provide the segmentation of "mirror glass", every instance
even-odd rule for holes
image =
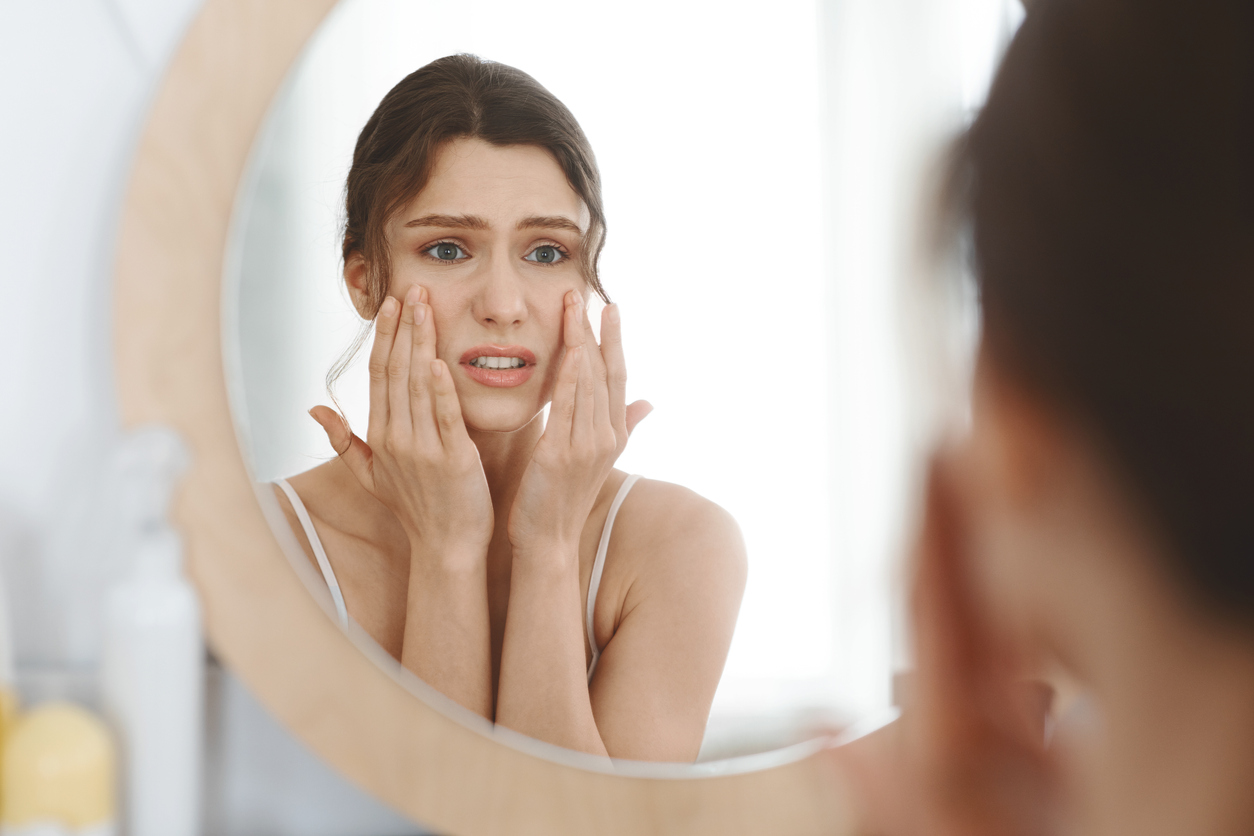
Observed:
[[[569,107],[588,136],[601,172],[607,222],[601,281],[621,310],[630,401],[645,398],[656,408],[635,430],[617,468],[685,486],[721,506],[738,522],[748,554],[748,581],[698,761],[776,750],[889,702],[893,647],[890,556],[898,546],[908,469],[894,296],[832,271],[851,266],[873,280],[889,268],[852,262],[833,249],[832,220],[866,210],[833,193],[832,128],[845,124],[823,105],[835,69],[823,52],[822,9],[812,0],[780,0],[770,5],[650,0],[627,4],[590,4],[583,1],[415,3],[404,0],[345,0],[329,16],[284,84],[259,135],[235,211],[224,307],[226,359],[240,441],[259,484],[305,472],[336,455],[307,409],[331,402],[324,379],[363,326],[344,285],[340,253],[345,179],[358,133],[385,93],[410,72],[441,56],[465,52],[517,67],[535,78]],[[334,387],[334,397],[358,435],[367,435],[369,342]],[[865,170],[874,177],[877,149],[869,148]],[[873,183],[849,195],[876,198]]]

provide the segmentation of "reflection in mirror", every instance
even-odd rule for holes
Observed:
[[[828,286],[822,170],[818,9],[804,0],[774,3],[768,16],[751,7],[646,3],[618,12],[573,3],[437,5],[347,0],[328,18],[274,105],[237,208],[235,323],[237,422],[258,483],[288,480],[278,500],[312,565],[341,588],[346,612],[392,656],[463,706],[525,733],[569,748],[631,759],[687,761],[760,751],[887,702],[891,649],[887,561],[901,514],[902,454],[886,470],[842,453],[829,428],[875,429],[859,442],[863,455],[902,447],[892,312],[832,313],[849,298]],[[609,345],[596,291],[580,273],[594,251],[596,188],[576,181],[579,157],[541,151],[533,138],[434,143],[425,187],[407,194],[401,164],[388,171],[371,217],[348,229],[361,242],[344,254],[344,196],[358,133],[396,82],[435,59],[464,51],[520,68],[543,84],[579,120],[601,171],[606,234],[597,276],[620,314],[628,392],[597,388],[600,348],[568,367],[583,436],[608,423],[602,449],[538,444],[546,401],[562,397],[564,346],[583,340],[581,293],[592,330]],[[409,352],[370,339],[326,393],[324,381],[389,294],[402,303],[413,287],[417,304],[382,307],[386,334],[408,332]],[[654,404],[601,484],[624,429],[635,397]],[[371,355],[398,368],[409,362],[408,383],[370,388]],[[603,533],[613,526],[586,642],[586,597]],[[437,423],[433,404],[458,404],[467,428]],[[360,440],[352,445],[331,411],[305,412],[316,405],[338,406]],[[452,120],[469,93],[428,111]],[[376,141],[415,135],[405,125],[380,129]],[[831,323],[857,321],[856,346]],[[370,243],[371,223],[379,225],[389,258]],[[385,193],[394,186],[401,201],[389,217]],[[484,66],[470,61],[457,71],[472,79]],[[392,112],[404,119],[414,104],[399,101]],[[856,354],[857,374],[840,374]]]

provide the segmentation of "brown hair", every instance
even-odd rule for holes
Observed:
[[[1245,0],[1040,0],[1034,2],[995,79],[986,105],[961,145],[959,173],[981,300],[985,344],[994,362],[1078,419],[1094,434],[1115,473],[1169,547],[1172,571],[1210,605],[1254,623],[1254,200],[1254,5]]]
[[[528,74],[508,66],[463,53],[438,59],[405,77],[386,94],[358,136],[345,190],[345,220],[342,250],[345,261],[359,253],[368,264],[366,288],[369,317],[373,319],[384,301],[390,280],[390,261],[385,231],[387,221],[424,188],[436,153],[444,143],[461,138],[477,138],[498,146],[529,145],[543,148],[552,155],[589,211],[590,223],[580,250],[580,265],[586,282],[605,302],[609,301],[599,279],[598,264],[606,233],[599,172],[592,149],[581,128],[566,106]],[[328,391],[346,368],[369,335],[368,325],[327,375]]]

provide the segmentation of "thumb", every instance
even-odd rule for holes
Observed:
[[[363,440],[351,432],[346,420],[336,412],[325,406],[319,405],[309,410],[309,414],[326,432],[329,443],[356,478],[367,490],[373,492],[372,460],[373,456],[371,449]]]
[[[626,423],[627,431],[629,435],[640,422],[653,411],[653,406],[647,401],[643,400],[639,400],[634,402],[626,407]]]

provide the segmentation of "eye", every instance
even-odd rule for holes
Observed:
[[[539,263],[550,264],[558,262],[568,257],[561,249],[553,245],[541,245],[534,249],[524,257],[527,260]]]
[[[425,253],[438,260],[453,262],[464,259],[468,257],[462,248],[456,244],[449,242],[439,242],[424,250]]]

